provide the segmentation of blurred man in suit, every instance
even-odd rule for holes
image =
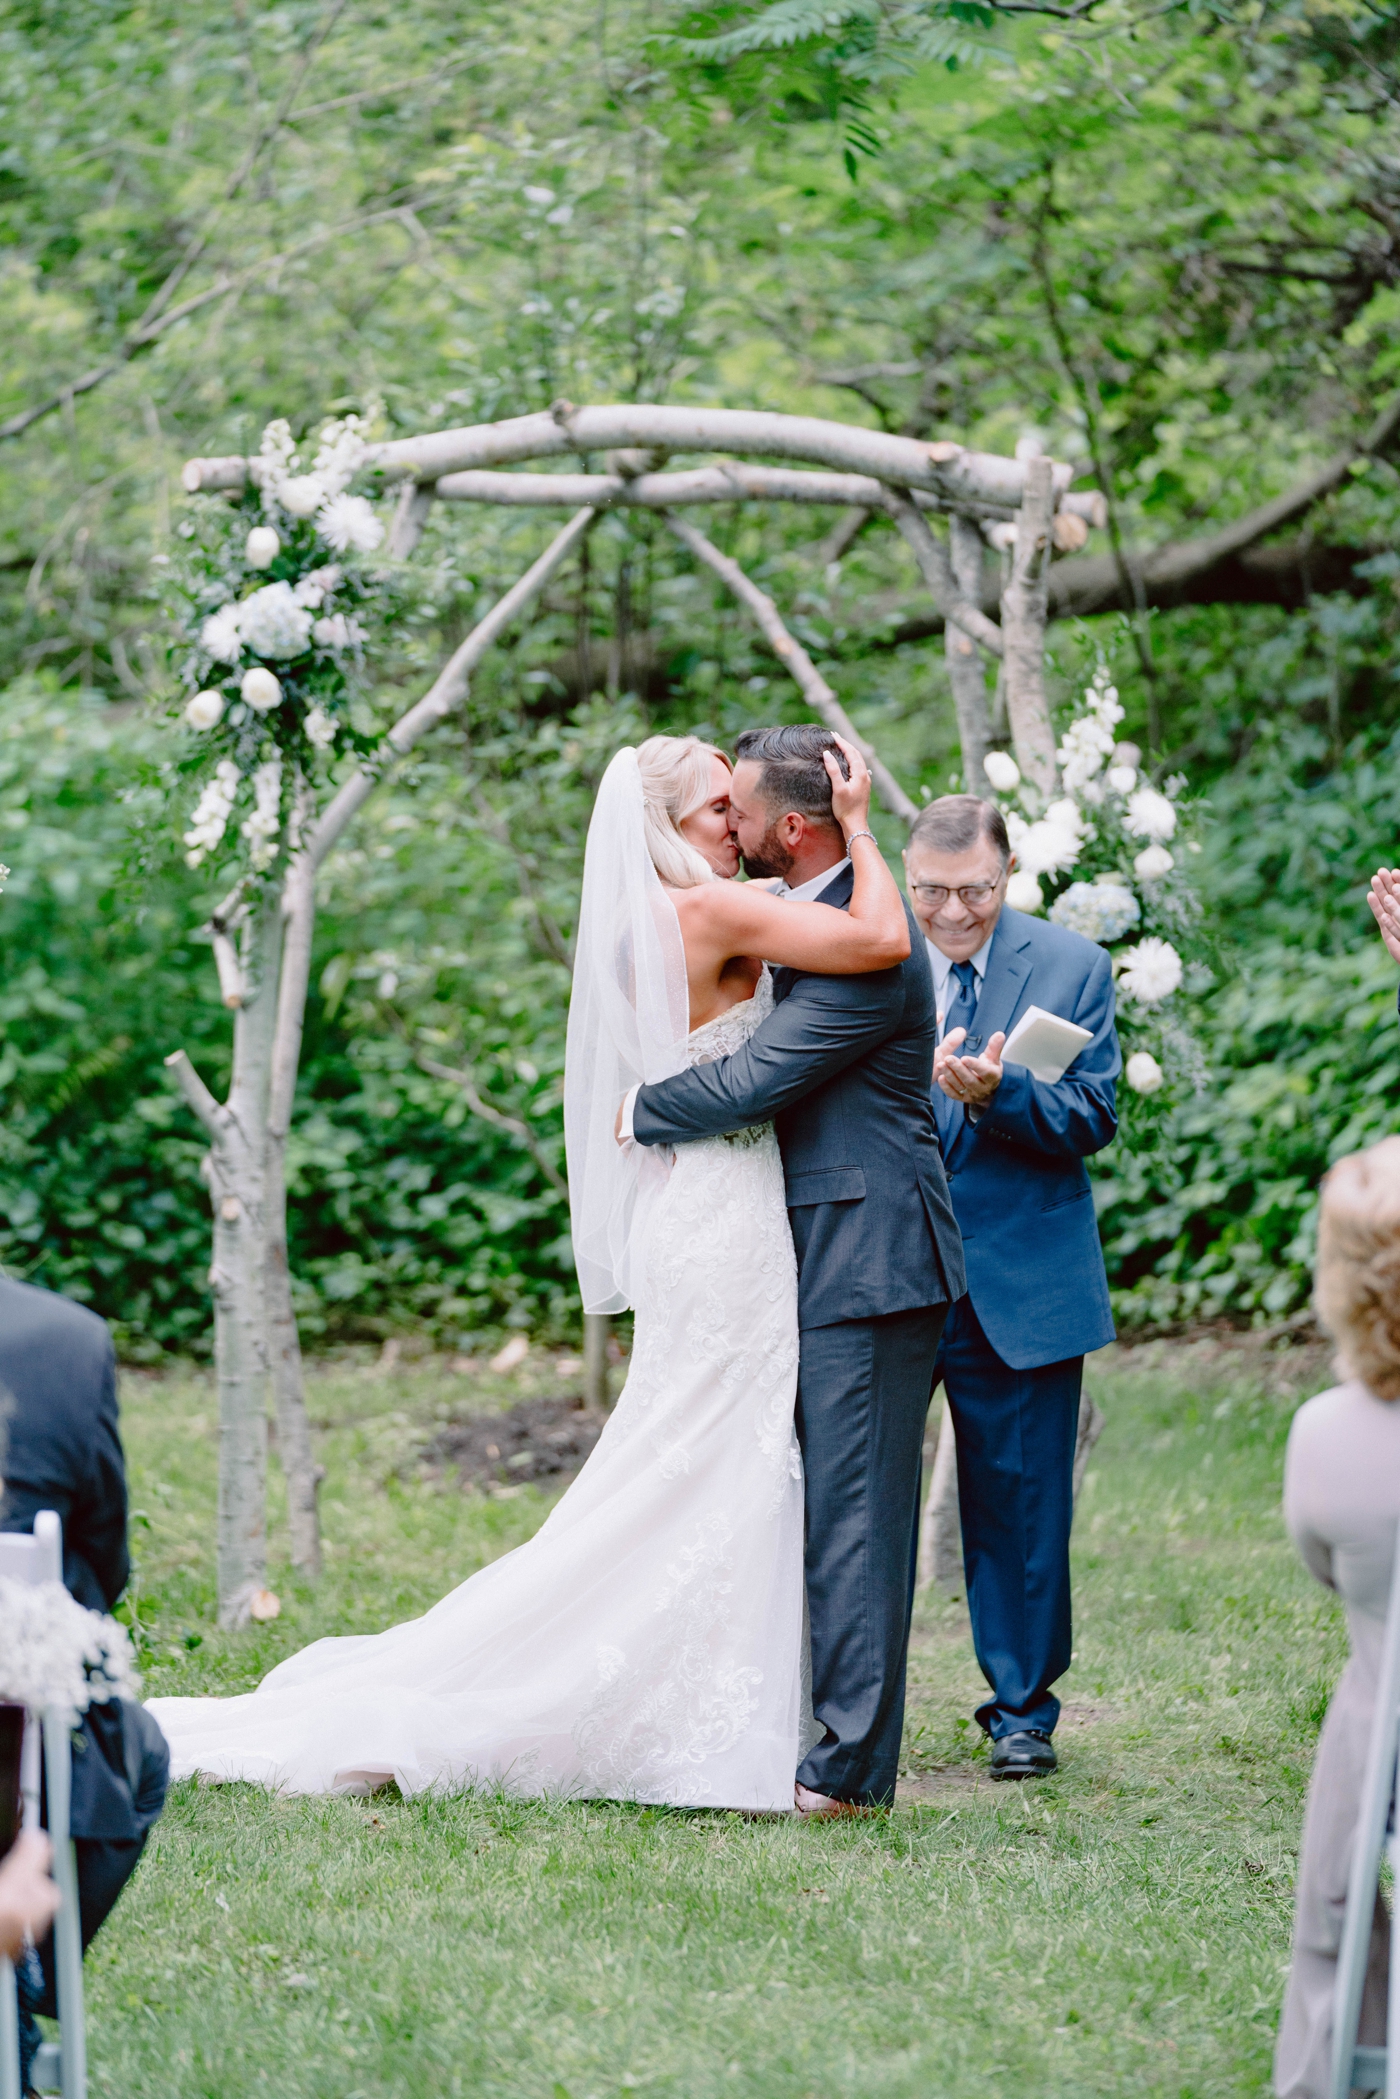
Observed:
[[[1051,1738],[1061,1709],[1051,1687],[1072,1657],[1069,1544],[1083,1355],[1115,1337],[1085,1158],[1107,1146],[1116,1132],[1115,1082],[1120,1069],[1109,953],[1080,935],[1005,906],[1006,882],[1014,862],[1002,816],[993,802],[950,795],[930,804],[916,820],[905,857],[909,896],[927,942],[939,1016],[933,1096],[949,1187],[965,1250],[968,1294],[950,1309],[934,1379],[944,1383],[955,1429],[965,1571],[974,1645],[991,1694],[975,1715],[992,1740],[992,1776],[1010,1780],[1052,1771],[1057,1761]],[[1030,1004],[1087,1028],[1092,1037],[1056,1084],[1001,1060],[1006,1035]]]
[[[126,1476],[119,1430],[114,1351],[106,1326],[94,1313],[60,1296],[0,1277],[0,1530],[28,1533],[39,1510],[54,1509],[63,1523],[64,1583],[82,1605],[105,1614],[115,1605],[129,1578]],[[156,1722],[136,1703],[116,1700],[91,1706],[74,1738],[71,1823],[77,1857],[83,1946],[104,1922],[139,1860],[148,1832],[163,1807],[168,1775],[168,1750]],[[41,1977],[19,1973],[29,2052],[38,2040],[31,2013],[56,2013],[51,1938],[40,1948]]]

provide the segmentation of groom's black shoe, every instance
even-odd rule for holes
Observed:
[[[994,1781],[1019,1780],[1034,1776],[1046,1775],[1056,1770],[1058,1761],[1050,1736],[1039,1730],[1026,1730],[1009,1734],[993,1741],[991,1753],[991,1776]]]

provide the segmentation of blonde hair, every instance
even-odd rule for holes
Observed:
[[[1400,1400],[1400,1136],[1392,1136],[1338,1161],[1327,1174],[1322,1189],[1315,1302],[1323,1325],[1337,1343],[1339,1365],[1347,1375],[1359,1379],[1376,1398]]]
[[[694,736],[680,737],[656,735],[641,743],[636,753],[644,794],[645,838],[652,862],[660,879],[673,888],[689,888],[714,879],[714,870],[695,846],[682,836],[679,825],[710,798],[711,761],[718,756],[728,768],[731,762],[723,752]]]

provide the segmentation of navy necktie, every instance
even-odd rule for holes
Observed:
[[[967,1029],[969,1041],[976,1012],[978,986],[975,967],[969,960],[952,964],[949,977],[957,979],[957,990],[950,1002],[945,1015],[942,1039],[946,1040],[953,1028]],[[969,1049],[966,1040],[962,1046],[964,1053]]]

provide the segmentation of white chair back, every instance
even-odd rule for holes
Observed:
[[[1383,2091],[1388,2099],[1400,2099],[1400,1935],[1391,1939],[1387,2048],[1358,2046],[1357,2040],[1375,1900],[1383,1851],[1389,1848],[1392,1867],[1400,1870],[1400,1840],[1395,1825],[1397,1754],[1400,1749],[1400,1542],[1397,1538],[1376,1705],[1354,1840],[1334,2000],[1332,2099],[1346,2099],[1351,2090]]]
[[[60,2027],[59,2044],[45,2043],[30,2073],[37,2091],[61,2093],[63,2099],[86,2099],[85,2027],[82,1984],[82,1948],[76,1864],[69,1828],[71,1761],[69,1731],[62,1714],[51,1711],[27,1715],[21,1762],[21,1785],[24,1827],[37,1827],[40,1813],[40,1740],[48,1783],[49,1830],[54,1849],[53,1870],[63,1901],[54,1925],[55,1959]],[[32,1534],[0,1533],[0,1577],[35,1586],[62,1579],[62,1526],[55,1511],[37,1512]],[[17,2006],[14,1973],[8,1960],[0,1959],[0,2099],[20,2099]]]

